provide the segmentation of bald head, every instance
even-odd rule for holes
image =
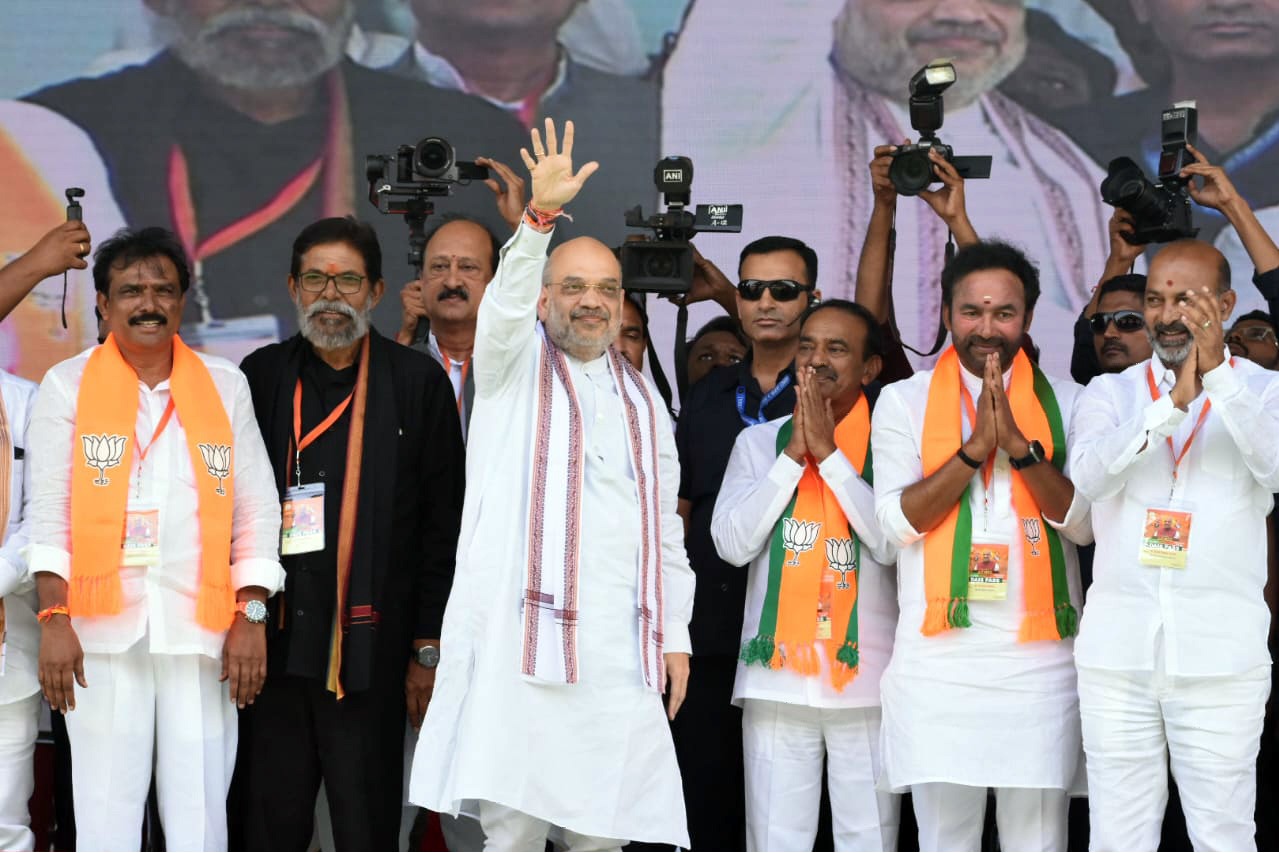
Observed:
[[[1149,278],[1177,274],[1183,277],[1183,284],[1197,288],[1212,286],[1220,293],[1231,289],[1231,269],[1225,256],[1211,244],[1198,239],[1181,239],[1165,245],[1156,255],[1150,266]]]
[[[543,322],[552,341],[571,356],[583,361],[590,361],[602,355],[617,336],[621,326],[623,296],[620,265],[611,249],[596,239],[581,237],[566,242],[551,252],[543,273],[543,291],[539,300],[538,315]]]

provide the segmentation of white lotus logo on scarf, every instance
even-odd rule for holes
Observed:
[[[128,438],[124,436],[112,434],[97,435],[87,434],[82,436],[83,450],[87,467],[98,469],[99,477],[91,482],[97,486],[106,486],[111,482],[105,475],[106,469],[120,466]]]
[[[1037,545],[1041,540],[1041,530],[1040,519],[1035,517],[1025,517],[1021,519],[1025,536],[1031,547],[1030,556],[1041,556],[1037,549]]]
[[[225,496],[225,491],[223,487],[223,480],[230,474],[230,453],[231,449],[229,445],[219,445],[200,443],[198,447],[209,475],[218,479],[217,494]]]
[[[784,518],[783,523],[783,541],[784,549],[794,552],[794,559],[785,564],[795,566],[799,565],[799,554],[813,549],[821,526],[821,522],[810,522],[802,521],[792,518]]]
[[[856,569],[856,561],[853,543],[851,539],[827,539],[825,543],[827,559],[831,570],[840,573],[840,579],[836,585],[837,589],[849,589],[850,585],[847,580],[847,573]]]

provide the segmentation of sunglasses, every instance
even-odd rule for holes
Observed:
[[[1235,343],[1242,345],[1248,341],[1259,342],[1275,338],[1275,333],[1272,329],[1261,326],[1251,326],[1232,331],[1225,339],[1226,344]]]
[[[1111,312],[1098,312],[1091,317],[1089,322],[1093,334],[1104,334],[1109,324],[1113,321],[1118,331],[1123,332],[1134,332],[1144,328],[1144,317],[1142,313],[1134,310],[1122,310]]]
[[[738,283],[737,289],[742,298],[752,302],[760,299],[766,288],[775,301],[784,302],[793,301],[799,297],[800,293],[813,290],[812,286],[788,279],[770,280],[747,279]]]

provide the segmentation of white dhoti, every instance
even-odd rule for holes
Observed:
[[[1258,667],[1237,675],[1210,677],[1176,677],[1165,674],[1162,654],[1158,654],[1154,673],[1079,667],[1079,697],[1090,794],[1091,850],[1157,849],[1166,805],[1168,761],[1179,790],[1189,836],[1195,850],[1256,850],[1254,812],[1256,797],[1256,765],[1266,703],[1271,687],[1269,666]]]
[[[488,801],[482,801],[479,805],[479,823],[486,837],[483,849],[487,851],[540,851],[544,849],[548,836],[554,830],[556,850],[581,851],[618,851],[625,844],[625,840],[584,835],[565,829],[554,829],[550,823],[522,812]]]
[[[227,850],[226,802],[237,746],[237,712],[229,697],[229,683],[220,683],[221,662],[203,655],[152,655],[145,637],[120,654],[85,654],[84,669],[88,688],[76,688],[76,708],[65,716],[72,752],[73,788],[79,850],[139,850],[143,814],[154,767],[160,816],[169,850]]]
[[[34,789],[34,751],[39,719],[41,695],[37,693],[30,696],[0,705],[0,851],[33,851],[35,838],[30,828],[28,804]]]
[[[820,708],[755,699],[743,700],[743,728],[748,850],[811,850],[816,836],[821,795],[821,777],[825,760],[831,806],[834,847],[837,851],[896,850],[900,804],[900,796],[875,789],[880,769],[879,746],[880,708]]]

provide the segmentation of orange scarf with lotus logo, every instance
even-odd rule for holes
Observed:
[[[820,475],[815,461],[809,456],[793,499],[777,523],[771,540],[768,582],[757,635],[745,643],[739,657],[747,664],[757,663],[775,669],[786,667],[802,675],[818,675],[821,667],[816,647],[819,642],[825,645],[830,684],[840,691],[857,676],[860,660],[857,601],[862,548],[836,497]],[[847,416],[835,427],[835,444],[868,484],[873,481],[870,441],[870,408],[864,393]],[[793,431],[793,421],[787,421],[781,428],[775,443],[778,455],[784,452]]]
[[[120,576],[122,538],[131,482],[137,474],[136,425],[139,394],[137,374],[121,355],[113,335],[89,356],[78,392],[71,478],[71,571],[69,605],[73,618],[118,615],[123,604]],[[200,358],[175,335],[170,391],[176,414],[184,430],[197,484],[201,561],[196,620],[205,629],[221,633],[230,627],[236,610],[230,572],[233,495],[231,424],[210,373]]]

